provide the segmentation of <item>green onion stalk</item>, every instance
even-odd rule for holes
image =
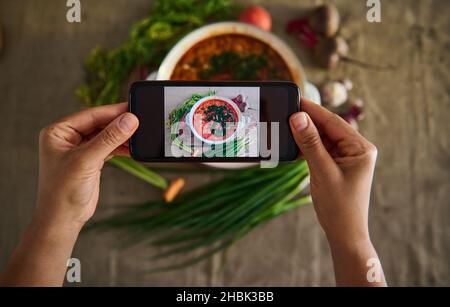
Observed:
[[[149,272],[157,272],[182,268],[204,260],[221,251],[225,250],[258,226],[285,212],[311,202],[310,196],[301,194],[309,182],[309,174],[306,162],[302,160],[291,163],[284,163],[273,169],[265,169],[257,167],[248,168],[232,175],[190,191],[178,197],[170,205],[161,200],[130,206],[122,211],[102,220],[93,222],[87,229],[112,230],[122,230],[124,234],[122,248],[137,244],[145,244],[156,248],[157,252],[149,258],[155,265]],[[157,261],[183,253],[185,260],[167,266],[159,265]]]
[[[162,189],[166,189],[168,187],[168,183],[166,179],[160,175],[141,164],[129,158],[125,157],[121,157],[117,156],[109,160],[110,163],[126,171],[140,179],[154,186]]]

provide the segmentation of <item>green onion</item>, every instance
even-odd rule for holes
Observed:
[[[166,189],[168,185],[167,181],[161,176],[139,163],[129,158],[125,157],[114,157],[109,160],[110,163],[119,167],[124,170],[145,181],[146,182],[151,184],[162,189]]]
[[[292,163],[284,163],[273,169],[263,169],[256,167],[245,169],[211,183],[188,192],[174,200],[171,204],[165,205],[160,201],[151,202],[137,206],[133,206],[106,219],[94,222],[89,228],[108,230],[123,230],[125,235],[124,247],[139,243],[143,243],[163,249],[149,257],[156,265],[159,259],[163,259],[179,254],[186,254],[185,261],[168,266],[157,265],[150,271],[154,272],[180,268],[206,259],[212,255],[229,247],[259,225],[294,208],[301,206],[311,201],[310,196],[299,196],[309,182],[308,168],[304,160]]]

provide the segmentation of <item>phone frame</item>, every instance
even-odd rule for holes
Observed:
[[[286,86],[294,89],[297,97],[297,102],[293,113],[300,111],[300,107],[301,89],[294,82],[288,81],[200,81],[168,80],[144,80],[140,81],[136,81],[130,86],[128,98],[128,111],[136,115],[132,96],[136,87],[145,84],[161,86],[174,86],[179,87],[186,86],[211,87],[218,86],[226,87],[241,86],[253,87],[274,86]],[[271,160],[270,158],[254,157],[238,157],[234,158],[216,157],[212,158],[198,157],[174,157],[148,158],[142,157],[137,153],[135,143],[135,134],[129,139],[129,149],[131,157],[136,161],[145,162],[200,162],[204,163],[211,162],[226,162],[230,163],[249,162],[258,162]],[[299,156],[299,150],[293,138],[292,132],[288,129],[289,136],[288,140],[289,142],[288,147],[293,148],[295,152],[289,158],[279,159],[280,162],[287,161],[294,161]]]

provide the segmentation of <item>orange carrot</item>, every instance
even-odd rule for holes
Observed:
[[[178,194],[185,184],[185,180],[182,178],[178,178],[170,182],[169,186],[166,189],[164,193],[164,200],[168,203],[172,202],[173,200]]]

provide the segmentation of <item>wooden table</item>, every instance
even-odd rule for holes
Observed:
[[[348,77],[356,83],[352,95],[364,97],[366,118],[361,124],[361,131],[379,147],[379,156],[371,203],[370,226],[373,240],[379,252],[390,285],[450,285],[450,143],[449,56],[450,3],[444,0],[382,1],[382,23],[367,23],[365,1],[342,0],[337,2],[341,13],[348,17],[342,33],[350,42],[352,56],[369,62],[395,64],[396,70],[389,72],[375,72],[346,64],[331,74],[314,67],[304,52],[299,52],[295,41],[284,34],[285,22],[301,14],[302,9],[320,1],[282,0],[275,4],[263,0],[275,18],[274,32],[287,40],[299,53],[309,78],[318,84],[328,79]],[[30,219],[35,197],[38,162],[38,132],[42,127],[66,114],[80,109],[81,104],[74,96],[74,90],[83,78],[82,63],[89,51],[98,44],[108,47],[116,46],[125,39],[131,25],[145,15],[151,7],[149,0],[124,1],[114,0],[82,1],[82,24],[67,24],[65,0],[23,1],[0,1],[0,22],[4,25],[6,47],[0,58],[0,82],[2,127],[0,142],[3,147],[0,153],[0,195],[1,199],[0,230],[0,267],[4,265]],[[82,285],[239,285],[251,286],[286,285],[334,285],[332,264],[326,240],[316,220],[313,208],[308,206],[287,214],[259,228],[232,248],[227,257],[227,266],[221,270],[222,255],[185,270],[155,275],[146,275],[141,271],[149,263],[145,259],[149,252],[143,246],[121,251],[115,248],[116,235],[87,234],[80,237],[73,255],[82,261]],[[159,197],[159,191],[115,168],[107,166],[102,177],[100,208]],[[197,185],[211,180],[206,175],[196,178]]]

